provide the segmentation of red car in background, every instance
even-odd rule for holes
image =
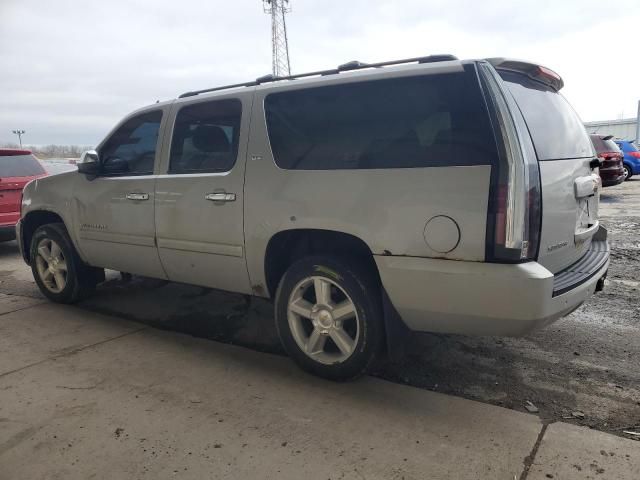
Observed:
[[[45,170],[35,156],[29,150],[15,149],[0,149],[0,241],[7,241],[15,238],[15,226],[20,217],[22,190],[27,183],[34,179],[47,175]]]
[[[617,185],[621,183],[625,180],[623,165],[623,154],[617,144],[612,139],[614,135],[609,135],[589,134],[601,164],[599,171],[603,187]]]

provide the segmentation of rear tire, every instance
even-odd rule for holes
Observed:
[[[303,370],[324,378],[339,381],[351,380],[363,374],[379,352],[384,338],[383,320],[379,285],[374,275],[349,260],[331,256],[310,256],[302,259],[291,265],[281,280],[276,294],[275,309],[276,326],[284,349]]]
[[[41,226],[34,233],[31,240],[30,251],[31,267],[34,278],[41,292],[52,301],[65,304],[74,303],[88,295],[104,275],[104,270],[87,266],[81,260],[70,239],[64,224],[60,223],[54,223]]]
[[[632,171],[629,165],[625,164],[623,164],[624,179],[625,181],[631,178],[633,174],[632,175]]]

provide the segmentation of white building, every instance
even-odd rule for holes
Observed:
[[[606,135],[614,135],[614,137],[627,140],[631,140],[636,139],[637,118],[629,118],[627,119],[613,120],[589,122],[584,122],[588,133],[596,133]]]

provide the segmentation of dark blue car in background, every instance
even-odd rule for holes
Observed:
[[[636,175],[640,174],[640,150],[635,144],[630,141],[624,140],[615,140],[615,142],[623,152],[624,156],[623,161],[623,165],[625,180],[629,179],[632,175]]]

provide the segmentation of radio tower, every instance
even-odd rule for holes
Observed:
[[[290,76],[290,65],[288,44],[286,27],[285,14],[290,12],[289,0],[263,0],[263,5],[265,13],[270,14],[272,21],[272,72],[275,77]]]

